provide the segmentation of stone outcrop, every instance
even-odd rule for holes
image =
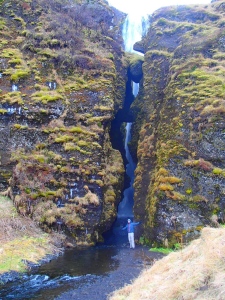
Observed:
[[[141,127],[139,131],[135,130],[135,139],[139,139],[137,150],[138,165],[136,170],[135,189],[135,206],[134,210],[136,217],[145,220],[143,235],[145,241],[157,245],[173,245],[177,243],[185,242],[197,236],[203,226],[218,224],[218,218],[224,222],[225,202],[225,102],[224,97],[225,75],[224,71],[225,63],[225,48],[224,21],[225,1],[217,1],[209,5],[180,6],[163,8],[154,13],[151,20],[151,26],[146,37],[143,41],[145,52],[145,60],[143,66],[143,83],[140,89],[140,94],[133,104],[132,110],[136,113],[137,120],[134,128]]]
[[[124,54],[122,48],[121,25],[124,15],[107,5],[105,1],[75,1],[31,0],[27,1],[15,0],[2,0],[0,4],[1,8],[0,19],[0,89],[0,153],[1,157],[0,174],[0,187],[2,191],[6,190],[13,199],[17,210],[23,215],[28,215],[47,231],[60,228],[72,236],[80,244],[90,244],[101,239],[101,233],[110,228],[116,214],[116,208],[123,184],[124,169],[121,154],[112,148],[109,136],[110,123],[116,111],[122,106],[125,90],[126,69],[122,62]]]
[[[144,57],[136,54],[133,54],[131,58],[130,58],[128,70],[128,76],[130,75],[131,80],[135,82],[135,83],[139,83],[143,76],[142,66],[144,61]]]

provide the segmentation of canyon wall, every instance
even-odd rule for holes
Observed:
[[[142,233],[142,241],[156,245],[173,245],[177,243],[186,242],[197,236],[202,227],[209,225],[218,226],[218,222],[224,222],[225,202],[225,79],[225,35],[224,31],[225,17],[225,1],[216,1],[209,5],[177,6],[159,9],[151,17],[151,26],[146,37],[138,44],[144,52],[143,76],[139,95],[133,104],[132,110],[136,115],[136,121],[133,132],[136,142],[138,165],[136,170],[135,189],[135,204],[134,211],[136,218],[144,220],[144,228]]]
[[[101,234],[109,229],[114,221],[123,186],[124,168],[121,153],[112,147],[111,142],[116,136],[111,123],[117,112],[126,112],[127,116],[120,116],[123,121],[136,119],[133,128],[133,140],[130,144],[133,157],[137,160],[134,207],[135,218],[143,220],[137,236],[145,243],[168,246],[195,238],[203,226],[211,225],[218,226],[218,222],[224,222],[225,202],[225,45],[224,25],[225,1],[215,1],[209,5],[180,6],[163,8],[155,12],[150,18],[151,26],[143,40],[135,44],[134,48],[144,53],[144,59],[131,54],[124,56],[121,28],[125,15],[107,5],[106,1],[88,1],[32,0],[20,1],[0,0],[0,50],[0,188],[2,193],[11,197],[17,209],[22,215],[30,217],[45,230],[50,232],[60,227],[79,244],[89,245],[102,240]],[[124,102],[133,100],[126,95],[126,78],[140,83],[140,91],[129,111]]]
[[[0,1],[0,33],[1,37],[0,48],[0,130],[0,188],[2,193],[11,197],[17,209],[22,215],[30,217],[46,231],[56,230],[60,227],[72,237],[79,244],[88,244],[101,240],[101,233],[109,229],[116,215],[116,210],[123,184],[124,169],[121,154],[112,148],[109,135],[110,125],[115,113],[123,104],[126,80],[126,67],[124,63],[123,41],[121,35],[121,25],[125,15],[114,9],[109,7],[105,1],[13,0]]]

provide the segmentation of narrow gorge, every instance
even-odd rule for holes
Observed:
[[[2,195],[10,198],[20,216],[31,219],[35,225],[50,235],[60,231],[64,235],[63,243],[72,247],[102,245],[113,231],[117,234],[125,219],[129,217],[143,222],[136,232],[136,242],[153,247],[173,247],[178,244],[188,243],[199,236],[203,226],[217,227],[220,223],[225,223],[225,26],[225,1],[218,0],[206,5],[185,5],[164,7],[134,23],[136,19],[116,9],[103,0],[92,1],[88,0],[1,0],[0,6],[0,190]]]

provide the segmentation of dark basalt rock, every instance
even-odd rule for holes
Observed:
[[[135,83],[139,83],[143,75],[142,67],[143,63],[143,61],[144,60],[141,59],[137,60],[133,63],[130,65],[129,69],[131,80],[135,82]]]
[[[141,41],[136,42],[133,46],[133,48],[134,50],[143,54],[145,53],[144,43]]]
[[[139,132],[134,132],[138,137],[137,155],[138,163],[136,171],[135,188],[135,206],[134,210],[136,218],[145,220],[145,229],[138,233],[144,237],[146,242],[157,245],[172,246],[177,243],[187,242],[196,237],[203,226],[218,226],[219,215],[224,214],[225,208],[225,150],[224,139],[225,115],[223,91],[224,79],[221,75],[225,58],[223,48],[221,25],[225,20],[223,14],[224,1],[216,1],[210,5],[202,6],[178,6],[163,8],[157,11],[152,15],[151,26],[143,42],[144,46],[143,82],[140,86],[140,94],[131,106],[137,121],[133,128],[140,128]]]
[[[28,2],[6,0],[1,2],[0,23],[1,40],[0,67],[0,84],[1,88],[0,101],[0,189],[12,198],[18,211],[23,215],[32,217],[45,231],[55,230],[59,221],[63,230],[78,244],[90,245],[101,239],[101,232],[109,229],[116,216],[116,208],[122,190],[124,169],[121,154],[112,148],[109,136],[110,123],[124,99],[126,75],[127,71],[122,62],[123,57],[121,27],[125,15],[108,6],[105,1],[56,1],[33,0]],[[56,207],[60,199],[62,206]]]

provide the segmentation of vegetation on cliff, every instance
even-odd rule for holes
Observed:
[[[136,170],[135,189],[135,215],[146,220],[146,227],[143,235],[146,242],[150,243],[154,241],[156,245],[172,245],[183,240],[187,241],[197,236],[202,227],[209,224],[217,225],[218,221],[224,221],[225,207],[225,179],[224,175],[225,163],[225,155],[224,132],[225,128],[224,77],[224,32],[223,27],[225,1],[217,1],[209,5],[202,6],[198,5],[162,8],[153,14],[151,26],[146,37],[142,43],[145,48],[145,60],[143,64],[144,79],[140,92],[142,96],[137,98],[133,106],[133,111],[137,113],[137,119],[141,128],[138,134],[139,141],[137,151],[138,165]]]
[[[3,0],[1,4],[0,21],[0,33],[1,37],[0,48],[0,113],[1,133],[0,152],[1,158],[0,173],[1,191],[13,199],[18,212],[22,215],[31,217],[44,229],[49,232],[56,229],[58,224],[62,224],[63,230],[69,232],[77,243],[91,244],[100,238],[102,231],[109,228],[115,216],[123,180],[123,164],[120,153],[112,149],[108,135],[110,124],[116,110],[121,106],[125,91],[125,68],[120,24],[125,16],[107,5],[105,1],[53,1],[33,0],[19,1]]]

